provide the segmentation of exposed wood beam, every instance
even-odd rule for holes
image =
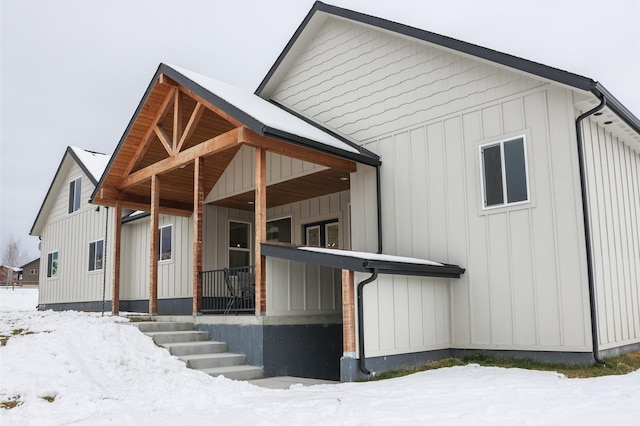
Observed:
[[[100,196],[99,204],[103,205],[114,206],[119,202],[122,204],[122,208],[145,211],[150,211],[151,207],[151,197],[125,193],[114,188],[101,188],[99,192]],[[186,203],[178,201],[163,199],[159,199],[159,208],[161,213],[175,215],[185,217],[191,216],[193,211],[193,207],[190,203]]]
[[[202,303],[202,273],[203,254],[202,250],[203,218],[204,190],[203,186],[204,180],[204,160],[201,156],[194,160],[194,196],[193,219],[193,312],[194,315],[201,311]]]
[[[180,91],[181,91],[205,106],[209,109],[216,114],[229,122],[236,127],[240,127],[243,126],[243,123],[239,121],[224,111],[212,104],[208,101],[202,97],[190,90],[183,86],[180,86]]]
[[[176,154],[178,152],[177,148],[178,144],[181,139],[182,135],[182,104],[181,99],[182,95],[180,91],[176,89],[174,96],[174,106],[173,123],[173,127],[172,154]]]
[[[354,271],[342,270],[342,302],[343,324],[343,355],[355,358],[356,346],[355,323],[355,309],[354,286]]]
[[[175,87],[179,86],[177,85],[179,84],[172,79],[167,76],[163,73],[161,73],[158,79],[158,83],[162,85],[167,85]]]
[[[197,103],[183,132],[179,141],[176,149],[176,153],[180,152],[186,140],[190,138],[195,130],[205,108],[202,103],[198,102]]]
[[[133,168],[144,155],[148,148],[154,133],[155,126],[165,117],[174,98],[174,94],[177,89],[173,86],[166,96],[157,113],[153,119],[134,155],[133,155],[126,168],[124,174],[125,176],[129,174]]]
[[[122,211],[122,202],[116,202],[113,216],[114,242],[112,252],[113,265],[112,276],[112,315],[119,315],[120,286],[120,261],[121,239],[121,229],[122,223],[121,219]]]
[[[158,137],[165,149],[169,155],[173,155],[173,148],[172,143],[168,136],[164,131],[164,130],[157,125],[153,127],[155,133]]]
[[[122,179],[119,184],[119,189],[124,189],[148,180],[154,175],[163,174],[187,164],[195,160],[196,158],[215,154],[235,146],[239,144],[238,129],[233,129],[227,132],[199,144],[179,153],[172,157],[167,158],[137,171]]]
[[[302,160],[332,168],[340,169],[350,173],[356,171],[356,162],[348,160],[290,143],[285,142],[263,136],[246,127],[242,127],[241,137],[240,135],[241,142],[254,147],[261,147],[269,151],[277,153],[285,156]]]
[[[255,269],[255,311],[256,315],[261,316],[266,314],[266,262],[265,258],[261,253],[261,248],[260,243],[266,241],[266,151],[261,147],[257,147],[255,154],[255,199],[254,203],[255,209],[255,215],[254,219],[255,225],[255,245],[254,249]]]
[[[159,237],[158,233],[159,217],[160,183],[157,175],[153,175],[151,179],[151,209],[150,232],[150,254],[149,299],[149,314],[153,315],[157,314],[157,287],[158,271],[159,249]]]

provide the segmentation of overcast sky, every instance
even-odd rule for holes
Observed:
[[[38,239],[28,235],[67,146],[72,145],[109,154],[113,152],[159,63],[170,63],[254,91],[313,4],[313,0],[236,0],[232,1],[190,0],[173,1],[161,0],[0,0],[0,248],[11,233],[20,239],[30,259],[38,257]],[[540,0],[523,2],[510,0],[383,0],[327,0],[328,3],[439,33],[556,67],[598,80],[636,115],[640,117],[640,0]]]

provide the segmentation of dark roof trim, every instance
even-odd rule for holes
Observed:
[[[41,215],[45,205],[64,163],[69,154],[73,159],[80,167],[83,172],[88,176],[91,182],[95,185],[97,185],[97,182],[92,173],[88,170],[86,166],[78,157],[70,146],[68,146],[60,162],[53,179],[43,201],[29,233],[29,235],[33,235],[33,231]],[[93,194],[89,201],[90,204],[93,197]],[[89,151],[87,151],[98,154],[100,153]]]
[[[129,215],[121,218],[121,223],[124,224],[135,221],[140,219],[145,218],[150,216],[150,212],[143,212],[145,213],[141,213],[134,216]]]
[[[424,30],[354,11],[316,1],[313,6],[259,86],[255,93],[260,95],[316,12],[322,12],[380,28],[447,48],[479,58],[531,74],[575,88],[593,93],[597,98],[605,97],[609,106],[613,112],[640,134],[640,120],[598,82],[583,76],[522,58]]]
[[[380,274],[386,274],[454,278],[459,278],[466,270],[456,265],[444,264],[442,266],[364,259],[350,256],[303,250],[299,250],[298,246],[272,243],[261,243],[261,251],[263,255],[335,268],[367,273],[372,273],[375,269]]]

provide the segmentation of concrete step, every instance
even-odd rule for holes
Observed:
[[[232,366],[202,369],[198,370],[206,373],[214,377],[222,375],[227,378],[235,380],[253,380],[263,378],[263,368],[247,365],[241,366]]]
[[[236,366],[246,364],[246,356],[242,354],[237,354],[225,352],[223,353],[201,354],[181,356],[178,358],[186,363],[187,367],[194,369],[200,370],[219,367]]]
[[[195,331],[174,331],[154,332],[150,332],[144,333],[151,337],[157,345],[160,345],[170,343],[186,342],[203,341],[208,341],[209,337],[208,332],[204,331]]]
[[[193,324],[189,322],[174,322],[151,321],[147,322],[132,323],[132,325],[137,326],[143,333],[152,332],[184,331],[190,331],[194,329]]]
[[[178,356],[182,356],[200,354],[222,353],[227,351],[227,346],[225,342],[209,341],[198,341],[194,342],[186,342],[161,344],[161,346],[169,350],[172,355]]]

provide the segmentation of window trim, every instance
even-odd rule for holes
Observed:
[[[173,225],[171,222],[170,224],[162,225],[158,227],[158,262],[163,263],[169,262],[173,260],[174,237],[173,229]],[[171,253],[169,258],[163,259],[162,256],[162,230],[166,228],[170,228],[170,233]]]
[[[498,140],[482,143],[478,145],[479,162],[480,180],[479,178],[480,188],[481,210],[485,211],[515,206],[532,203],[527,143],[527,138],[526,134],[518,134]],[[523,145],[526,192],[527,198],[524,200],[509,203],[507,199],[507,187],[504,148],[504,144],[518,139],[522,139]],[[500,146],[500,154],[502,178],[502,185],[503,203],[487,206],[486,203],[486,187],[484,169],[484,164],[483,149],[493,146]]]
[[[269,218],[266,222],[268,226],[269,222],[273,222],[288,219],[290,220],[290,233],[291,239],[290,243],[294,243],[294,220],[292,215],[289,215],[285,216],[277,217],[270,219]],[[268,238],[266,241],[269,242]]]
[[[69,187],[68,201],[68,214],[71,214],[81,210],[82,202],[82,176],[79,176],[69,181],[68,189]],[[76,198],[76,193],[79,193],[78,200],[78,204],[77,209],[75,204]],[[72,202],[71,186],[73,183],[73,200]],[[75,184],[79,181],[79,185]],[[78,192],[78,185],[80,190]]]
[[[331,225],[336,224],[338,227],[338,239],[339,243],[337,248],[341,248],[341,246],[344,242],[342,236],[343,238],[343,227],[341,221],[339,217],[331,217],[333,218],[318,221],[303,223],[302,226],[302,231],[303,245],[308,245],[307,238],[307,229],[315,227],[319,227],[319,239],[320,247],[326,247],[321,243],[326,242],[327,225]]]
[[[104,260],[105,256],[104,249],[104,238],[99,239],[89,242],[89,259],[87,272],[99,272],[104,270]],[[94,249],[94,260],[93,258],[94,269],[91,269],[91,245],[93,244],[97,244],[98,242],[102,242],[102,260],[101,267],[96,269],[95,265],[97,264],[96,252]]]
[[[254,259],[253,246],[253,223],[245,220],[228,218],[227,222],[226,245],[226,262],[227,266],[230,266],[230,250],[248,252],[249,254],[249,266],[253,264]],[[247,248],[239,248],[230,246],[230,242],[231,222],[239,223],[248,225],[249,230],[248,233],[248,237]]]
[[[55,251],[48,252],[47,255],[47,263],[46,278],[49,279],[54,279],[58,278],[59,274],[59,250],[53,250]],[[49,257],[55,253],[56,270],[54,276],[51,272],[53,260],[54,259]]]

